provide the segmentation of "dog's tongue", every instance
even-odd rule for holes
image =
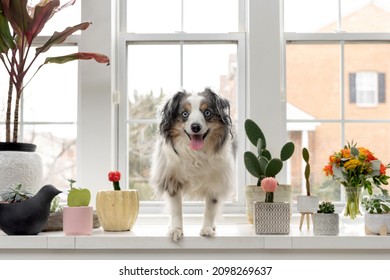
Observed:
[[[204,144],[203,136],[201,135],[191,135],[190,145],[191,149],[195,150],[199,150],[203,148]]]

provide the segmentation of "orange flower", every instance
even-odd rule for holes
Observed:
[[[342,158],[350,158],[351,156],[350,149],[343,149],[342,148],[341,153]]]
[[[381,175],[385,175],[386,173],[386,166],[381,163],[380,168],[380,173]]]
[[[359,147],[358,149],[360,154],[361,154],[365,155],[367,160],[371,161],[373,160],[377,160],[377,159],[373,154],[372,152],[367,149],[363,147]]]
[[[332,166],[331,164],[327,165],[323,168],[324,173],[325,171],[326,176],[331,176],[333,175],[333,171]]]

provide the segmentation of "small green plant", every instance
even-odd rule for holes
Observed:
[[[302,150],[302,156],[306,164],[304,173],[306,184],[306,190],[307,196],[309,196],[311,195],[310,188],[311,188],[309,179],[310,177],[310,165],[309,161],[310,157],[309,154],[308,149],[304,147]]]
[[[257,149],[257,156],[252,152],[247,150],[244,154],[244,163],[246,168],[249,173],[258,179],[257,184],[259,186],[261,185],[261,181],[266,177],[275,177],[282,170],[283,166],[283,162],[289,159],[294,153],[295,145],[291,142],[286,143],[282,148],[280,152],[280,158],[273,158],[269,150],[267,150],[266,141],[264,134],[258,125],[251,119],[247,119],[245,122],[245,131],[247,136],[250,141]]]
[[[365,211],[370,214],[382,214],[389,213],[390,211],[390,197],[385,195],[371,195],[373,196],[363,198],[361,203],[363,206]]]
[[[91,194],[89,190],[85,188],[77,188],[72,185],[77,182],[76,181],[72,179],[68,179],[68,180],[70,184],[70,190],[68,194],[67,200],[67,204],[69,207],[73,207],[88,206],[90,202],[91,198]]]
[[[15,186],[13,186],[6,189],[1,192],[0,197],[1,202],[10,203],[14,203],[26,200],[33,196],[33,194],[27,189],[23,189],[22,184],[18,184]]]
[[[334,204],[331,202],[322,202],[319,206],[319,211],[318,209],[317,213],[326,213],[324,214],[334,213],[335,209],[334,208]]]
[[[55,212],[60,211],[62,210],[62,206],[60,204],[60,200],[59,196],[57,196],[52,199],[50,209],[50,213],[54,213]]]

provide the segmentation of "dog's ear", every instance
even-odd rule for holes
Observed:
[[[182,92],[178,92],[171,98],[166,102],[161,111],[160,133],[166,136],[168,135],[171,128],[176,118],[177,118],[181,100],[188,94],[184,91],[180,91]]]
[[[211,89],[207,88],[206,87],[205,91],[214,106],[214,110],[224,124],[230,126],[232,125],[232,123],[230,115],[230,101],[225,98],[212,91]]]

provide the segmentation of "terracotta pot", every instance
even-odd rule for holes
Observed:
[[[127,231],[131,230],[136,221],[138,215],[139,209],[139,195],[137,190],[123,190],[119,191],[113,190],[107,191],[98,191],[96,198],[96,211],[100,222],[102,226],[105,231]]]
[[[91,235],[93,227],[93,207],[89,206],[73,207],[67,207],[67,206],[63,208],[63,230],[66,235]]]
[[[254,205],[255,202],[265,202],[265,193],[260,186],[254,185],[248,185],[245,187],[246,199],[246,210],[248,222],[253,225]],[[291,203],[292,197],[292,191],[290,185],[279,185],[275,192],[274,197],[274,202],[287,202]]]

